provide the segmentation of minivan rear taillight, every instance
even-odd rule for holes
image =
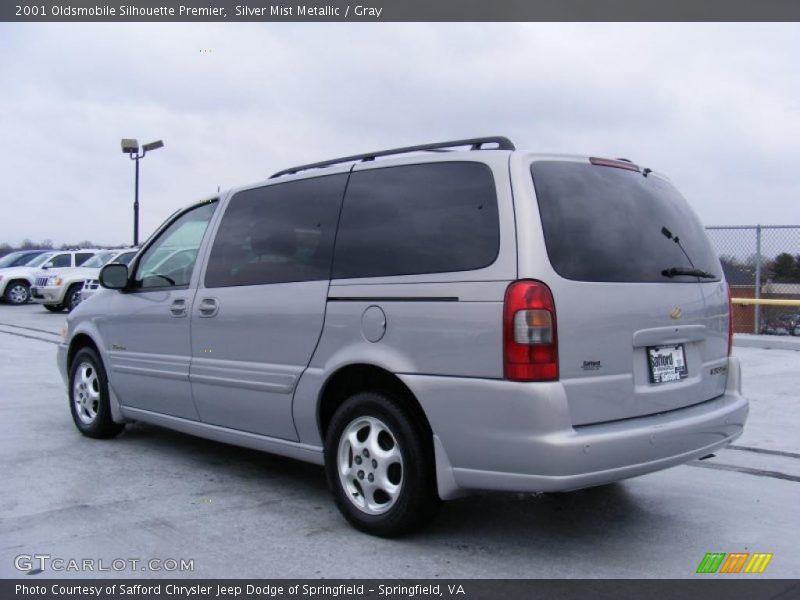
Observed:
[[[558,358],[556,314],[552,293],[546,285],[540,282],[531,280],[521,280],[513,283],[508,287],[505,296],[503,323],[504,323],[504,378],[516,381],[545,381],[558,379]]]
[[[729,284],[727,284],[728,300],[728,338],[727,353],[729,357],[732,353],[733,335],[733,319],[732,302],[732,298],[731,289]]]

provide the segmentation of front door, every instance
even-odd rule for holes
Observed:
[[[206,229],[218,203],[206,202],[177,215],[148,246],[133,266],[129,289],[116,293],[110,301],[109,312],[115,316],[98,322],[110,362],[109,382],[122,405],[194,420],[199,418],[192,399],[188,377],[190,360],[190,308],[196,289],[197,274],[193,274],[197,257]]]
[[[330,273],[334,235],[347,177],[345,173],[265,186],[239,192],[232,197],[222,217],[209,256],[203,284],[199,286],[192,313],[192,352],[191,379],[193,395],[202,421],[220,426],[291,440],[297,439],[292,417],[292,397],[297,382],[309,363],[322,330]]]

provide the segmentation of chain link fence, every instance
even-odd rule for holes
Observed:
[[[715,226],[707,227],[708,234],[719,255],[733,297],[782,300],[800,300],[800,226]],[[733,310],[734,331],[738,333],[753,333],[779,335],[800,335],[800,306],[782,306],[734,305]]]

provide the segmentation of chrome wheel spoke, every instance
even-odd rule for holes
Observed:
[[[364,449],[364,445],[358,438],[358,430],[354,430],[349,432],[347,436],[347,440],[354,455],[360,455]]]

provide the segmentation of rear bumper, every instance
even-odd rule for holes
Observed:
[[[740,395],[739,360],[730,358],[728,387],[723,395],[700,404],[664,413],[601,424],[572,427],[565,392],[558,382],[530,384],[504,381],[420,376],[402,376],[425,410],[434,432],[440,495],[445,499],[458,496],[466,490],[481,489],[516,491],[565,491],[604,484],[677,465],[702,456],[728,444],[741,435],[748,412],[748,401]]]

